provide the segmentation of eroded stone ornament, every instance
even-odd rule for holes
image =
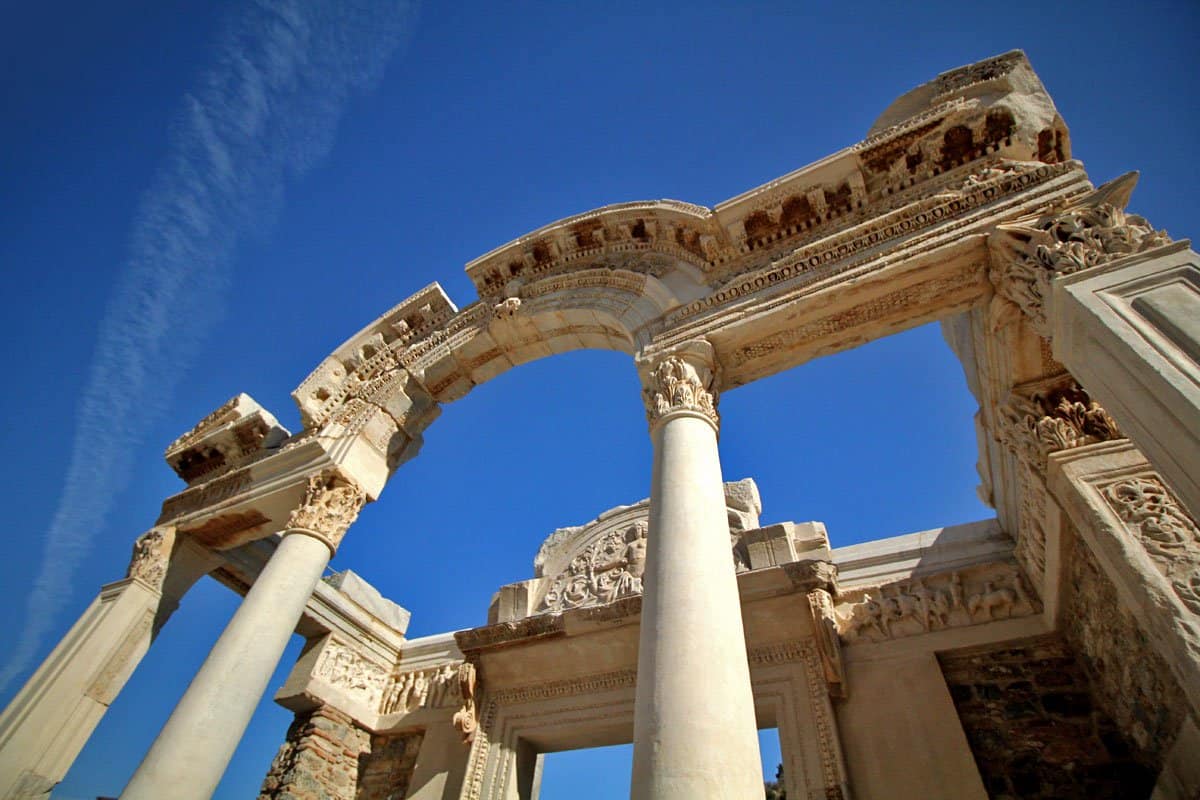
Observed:
[[[366,493],[355,484],[347,481],[335,472],[327,471],[309,478],[301,504],[290,514],[286,529],[303,531],[323,540],[334,550],[338,547],[348,528],[354,521],[366,501]]]
[[[476,705],[476,670],[474,665],[468,662],[464,662],[458,668],[459,691],[462,699],[462,705],[452,718],[452,725],[462,733],[464,743],[468,744],[473,741],[478,725]]]
[[[127,577],[139,579],[161,592],[175,538],[175,532],[173,528],[156,527],[145,533],[136,540],[127,572]]]

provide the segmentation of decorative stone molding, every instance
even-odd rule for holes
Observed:
[[[1101,487],[1101,494],[1108,505],[1124,524],[1126,529],[1141,545],[1164,577],[1168,580],[1179,599],[1192,613],[1200,614],[1200,530],[1156,474],[1125,478]]]
[[[643,373],[643,395],[648,421],[652,430],[672,414],[683,412],[703,416],[719,431],[719,416],[717,411],[718,395],[717,381],[718,369],[712,347],[707,341],[699,340],[686,343],[663,355],[643,360],[639,365]]]
[[[175,529],[171,527],[155,527],[138,538],[135,542],[126,575],[129,578],[137,578],[161,593],[176,535]]]
[[[210,480],[247,462],[263,451],[276,449],[290,434],[274,417],[249,396],[243,393],[235,396],[204,418],[189,431],[169,445],[164,454],[165,459],[175,472],[189,484]]]
[[[847,592],[839,600],[837,607],[838,631],[846,642],[881,641],[1019,616],[1025,616],[1041,612],[1038,604],[1030,595],[1017,568],[1009,564],[973,568]]]
[[[1143,217],[1124,211],[1137,179],[1137,173],[1129,173],[1108,183],[1086,196],[1043,216],[998,225],[990,243],[995,256],[991,279],[998,295],[1020,308],[1029,318],[1035,330],[1046,339],[1052,335],[1045,307],[1053,278],[1084,270],[1169,243],[1172,239],[1163,231],[1155,230]]]
[[[1000,409],[999,436],[1029,468],[1040,474],[1045,473],[1047,456],[1052,452],[1124,437],[1116,421],[1098,404],[1092,400],[1085,390],[1067,376],[1059,376],[1046,381],[1015,388],[1007,404]]]
[[[459,674],[463,662],[454,662],[419,670],[394,673],[380,708],[380,714],[409,713],[422,709],[442,708],[462,705]]]
[[[345,480],[335,471],[330,470],[309,478],[301,504],[291,513],[286,526],[287,530],[309,534],[323,541],[335,552],[350,525],[354,522],[367,499],[364,491],[355,484]]]
[[[359,653],[336,640],[332,640],[325,646],[314,674],[331,685],[338,688],[373,712],[380,707],[388,680],[388,672],[386,668],[364,657]]]

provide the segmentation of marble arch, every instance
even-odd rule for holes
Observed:
[[[187,487],[165,501],[155,527],[137,539],[127,577],[107,586],[0,718],[0,794],[43,797],[60,779],[188,587],[210,572],[246,598],[121,797],[209,797],[293,631],[308,643],[278,700],[298,714],[260,797],[534,798],[542,753],[619,741],[634,741],[633,798],[762,797],[755,726],[780,727],[789,797],[995,797],[1037,791],[1186,798],[1200,792],[1200,528],[1200,261],[1191,249],[1127,210],[1135,175],[1095,187],[1071,152],[1069,131],[1024,55],[1016,51],[941,74],[892,103],[861,142],[709,209],[671,200],[618,204],[552,223],[467,264],[479,298],[460,310],[434,283],[386,312],[327,356],[293,392],[304,428],[294,435],[249,396],[239,394],[169,446],[165,457]],[[359,512],[418,449],[441,406],[519,364],[582,347],[628,352],[640,372],[656,465],[649,499],[550,534],[534,562],[534,577],[499,588],[485,626],[407,641],[407,613],[349,572],[323,582],[320,575]],[[820,522],[759,525],[760,499],[752,481],[724,483],[717,455],[719,394],[811,359],[938,319],[976,397],[981,497],[996,510],[996,519],[832,550]]]

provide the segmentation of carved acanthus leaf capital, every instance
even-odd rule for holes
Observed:
[[[643,398],[650,427],[654,428],[668,416],[677,412],[689,412],[703,416],[715,427],[719,429],[718,400],[718,368],[711,345],[705,341],[693,341],[663,354],[641,360],[639,365],[643,383]]]
[[[137,578],[161,592],[175,540],[175,529],[171,527],[155,527],[138,538],[135,542],[127,573],[127,578]]]
[[[332,550],[336,550],[350,525],[354,522],[367,499],[364,491],[355,484],[344,479],[336,472],[331,470],[309,477],[301,503],[290,515],[287,525],[288,530],[296,530],[316,536],[329,545]]]
[[[1000,436],[1030,468],[1044,473],[1049,453],[1125,437],[1116,421],[1076,383],[1069,381],[1027,393],[1015,391],[1007,404],[1000,411]]]
[[[1050,284],[1055,277],[1070,274],[1169,243],[1171,238],[1163,231],[1155,230],[1143,217],[1124,211],[1137,179],[1136,173],[1130,173],[1106,184],[1085,197],[1045,215],[999,226],[991,241],[994,265],[991,278],[997,293],[1027,314],[1038,332],[1048,338],[1051,330],[1046,318],[1045,302],[1050,293]]]

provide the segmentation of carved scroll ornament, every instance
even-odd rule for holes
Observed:
[[[382,714],[401,713],[410,713],[423,708],[436,708],[461,705],[459,673],[461,661],[430,668],[399,673],[394,676],[384,698],[381,708]]]
[[[718,393],[714,366],[711,362],[692,353],[682,352],[666,356],[645,375],[643,396],[648,420],[652,429],[667,415],[680,411],[689,411],[697,413],[708,419],[714,427],[719,427],[719,416],[717,411]],[[705,343],[703,347],[711,353],[711,348]]]
[[[1055,277],[1070,274],[1169,243],[1171,238],[1164,231],[1156,230],[1141,216],[1124,211],[1137,176],[1131,173],[1107,184],[1073,205],[1037,219],[999,225],[994,244],[997,249],[997,266],[991,275],[997,294],[1020,308],[1030,319],[1035,329],[1044,337],[1050,338],[1050,327],[1046,317],[1045,300],[1050,295],[1050,284]]]
[[[469,662],[465,662],[458,667],[459,692],[462,699],[462,705],[452,718],[452,724],[463,736],[464,743],[469,744],[474,740],[478,725],[476,698],[476,689],[477,679],[475,666]]]
[[[1193,613],[1200,614],[1200,529],[1156,475],[1148,475],[1120,480],[1103,488],[1102,497],[1122,521],[1126,528],[1143,547],[1160,572],[1169,582],[1182,603]]]
[[[328,471],[309,478],[301,503],[290,515],[287,525],[287,530],[297,530],[313,535],[328,544],[332,550],[336,550],[350,525],[354,522],[366,501],[366,494],[360,487],[341,478],[336,472]]]

